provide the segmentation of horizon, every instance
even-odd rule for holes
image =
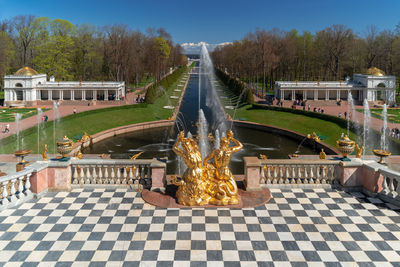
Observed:
[[[373,25],[380,31],[387,30],[394,31],[400,19],[396,11],[400,9],[400,1],[390,0],[377,6],[376,1],[366,1],[356,0],[349,3],[343,0],[333,1],[323,1],[311,0],[304,2],[290,0],[280,3],[268,1],[254,0],[250,4],[241,0],[233,1],[219,1],[215,3],[210,0],[202,1],[203,8],[197,8],[197,4],[185,1],[176,1],[172,3],[157,0],[145,2],[116,0],[111,7],[106,1],[82,1],[72,0],[62,4],[57,4],[49,0],[40,0],[33,2],[22,0],[17,2],[8,0],[0,0],[0,21],[11,19],[18,15],[33,15],[37,17],[48,17],[52,19],[65,19],[75,25],[86,24],[91,24],[98,27],[116,24],[124,24],[133,30],[145,32],[147,28],[165,28],[171,35],[174,42],[185,46],[185,53],[191,53],[198,50],[202,42],[208,43],[210,51],[219,44],[240,40],[248,33],[260,29],[271,30],[276,28],[286,31],[296,29],[299,33],[308,32],[314,33],[335,24],[342,24],[360,36],[364,35],[368,26]],[[371,14],[366,22],[366,14]],[[200,20],[206,16],[208,20]]]

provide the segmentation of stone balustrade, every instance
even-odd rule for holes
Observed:
[[[385,167],[386,168],[380,168],[379,171],[380,173],[383,177],[382,188],[382,192],[381,190],[380,194],[397,201],[400,202],[400,173],[392,170]]]
[[[338,164],[338,162],[323,160],[300,160],[289,159],[285,160],[261,160],[261,178],[260,183],[263,184],[333,184],[338,183],[338,177],[335,173],[335,168]]]
[[[35,169],[32,168],[27,168],[19,172],[13,174],[0,177],[0,187],[1,185],[0,192],[0,210],[18,205],[24,201],[32,198],[30,178]]]
[[[85,159],[81,160],[73,160],[71,165],[72,169],[72,184],[77,184],[81,185],[88,184],[104,184],[138,185],[140,184],[150,188],[151,187],[152,167],[153,160],[123,160],[125,159],[117,160],[110,160],[104,159],[100,160],[96,159]]]

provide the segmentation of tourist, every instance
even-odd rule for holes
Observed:
[[[73,110],[73,114],[76,114],[77,112],[76,107],[74,107]]]
[[[46,114],[44,117],[44,121],[47,122],[48,120],[48,116]]]
[[[323,114],[324,113],[324,109],[321,109],[321,113]]]
[[[341,112],[339,112],[338,117],[341,118],[342,116]]]
[[[345,110],[344,115],[345,119],[347,119],[347,112]]]
[[[316,112],[317,110],[317,108],[315,106],[313,109],[313,112]]]
[[[311,109],[311,107],[309,103],[308,105],[308,111],[312,110]]]
[[[3,133],[7,133],[10,132],[9,127],[10,129],[10,125],[8,124],[6,124],[5,127],[4,131],[3,132]]]

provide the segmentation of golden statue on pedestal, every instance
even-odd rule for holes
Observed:
[[[185,171],[181,180],[175,180],[173,184],[179,186],[176,195],[179,204],[191,206],[196,205],[204,205],[208,204],[211,197],[207,192],[207,180],[206,182],[207,173],[203,166],[201,154],[197,144],[195,140],[191,138],[184,138],[184,131],[181,131],[173,148],[173,150],[178,156],[182,157],[188,168]],[[178,146],[181,144],[182,149]]]
[[[188,168],[183,175],[182,180],[175,180],[173,183],[179,187],[176,194],[179,204],[192,206],[193,205],[204,205],[208,204],[221,205],[230,205],[239,203],[238,189],[233,176],[228,166],[232,155],[242,149],[243,145],[237,140],[233,138],[233,132],[229,130],[226,134],[226,137],[222,137],[220,141],[220,147],[212,151],[203,161],[198,145],[194,139],[190,138],[185,138],[183,131],[179,133],[177,140],[173,148],[174,152],[179,156],[183,158]],[[229,147],[231,140],[236,146]],[[214,163],[209,163],[212,159]],[[181,145],[182,149],[178,146]]]
[[[44,144],[43,149],[41,155],[42,153],[42,159],[43,161],[47,161],[47,153],[48,151],[47,144]]]

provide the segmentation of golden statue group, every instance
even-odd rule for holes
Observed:
[[[216,205],[233,205],[239,203],[238,188],[231,172],[228,166],[232,155],[242,149],[243,145],[238,140],[234,139],[232,131],[228,130],[226,133],[226,137],[222,137],[220,141],[220,147],[214,150],[203,160],[197,143],[194,139],[185,137],[183,131],[179,133],[177,140],[173,148],[174,152],[183,159],[188,168],[185,171],[181,180],[175,180],[174,184],[178,186],[176,194],[179,204],[190,206],[211,204]],[[235,146],[229,146],[232,141]]]

